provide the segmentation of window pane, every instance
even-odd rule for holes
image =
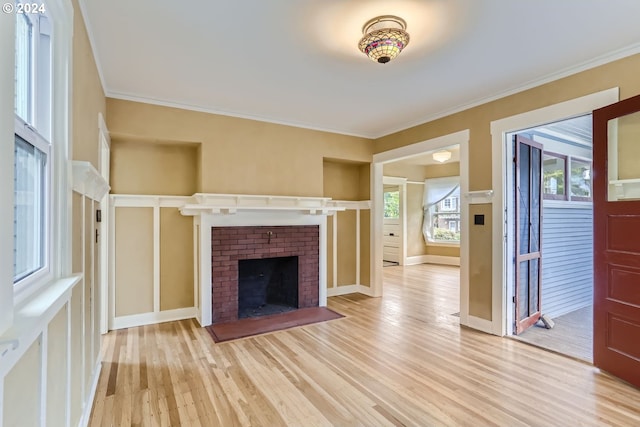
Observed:
[[[16,34],[15,81],[15,113],[26,122],[31,123],[31,100],[32,78],[32,44],[33,30],[32,25],[25,14],[16,14],[17,19]]]
[[[553,198],[563,198],[566,196],[565,187],[565,165],[566,159],[548,154],[543,154],[543,190],[545,195],[554,196],[562,196],[560,197],[550,197]]]
[[[46,181],[46,154],[16,135],[15,139],[14,180],[14,283],[26,277],[44,267],[45,261],[45,203]]]
[[[431,208],[432,209],[431,216],[432,220],[431,229],[432,242],[447,242],[456,243],[460,241],[460,214],[458,201],[460,193],[459,186],[455,191]]]
[[[590,162],[573,159],[571,161],[571,173],[570,177],[571,189],[571,196],[581,198],[591,198],[591,166]]]
[[[399,191],[392,191],[390,192],[384,192],[384,218],[390,219],[393,218],[399,218]]]

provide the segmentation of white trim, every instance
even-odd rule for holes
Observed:
[[[111,196],[110,196],[109,214],[110,218],[109,237],[108,235],[109,243],[109,266],[108,264],[109,273],[108,290],[109,294],[108,303],[108,330],[113,330],[113,319],[115,318],[116,308],[115,310],[116,292],[115,280],[116,268],[115,246],[116,232],[116,214],[115,199]]]
[[[109,248],[110,210],[109,206],[110,202],[109,194],[105,193],[100,201],[101,219],[99,226],[101,235],[100,242],[100,280],[99,291],[101,296],[100,317],[100,333],[104,334],[108,332],[109,318]],[[109,186],[110,164],[110,138],[105,121],[101,113],[98,113],[99,142],[100,172],[108,187]]]
[[[346,285],[338,286],[333,288],[329,288],[327,293],[329,297],[344,295],[348,294],[357,293],[360,291],[360,284],[353,284],[351,285]]]
[[[360,284],[358,287],[357,292],[367,296],[374,297],[376,296],[373,291],[371,287],[365,285]]]
[[[435,255],[421,255],[415,256],[407,257],[406,261],[406,265],[410,265],[425,264],[425,263],[432,264],[447,265],[456,266],[460,266],[460,257],[445,256]]]
[[[156,205],[153,209],[153,312],[160,312],[160,239],[160,207]]]
[[[508,242],[514,224],[508,211],[508,186],[507,177],[511,172],[511,166],[513,157],[511,144],[504,142],[507,134],[524,129],[590,113],[595,109],[617,102],[619,98],[619,88],[616,87],[531,111],[491,122],[492,146],[492,185],[494,193],[493,215],[492,269],[493,273],[492,282],[492,317],[493,321],[492,332],[497,335],[507,335],[507,325],[512,323],[513,314],[511,309],[512,303],[508,301],[508,284],[513,282],[512,249]]]
[[[172,321],[196,318],[196,307],[190,307],[188,308],[182,308],[157,312],[152,312],[116,317],[113,321],[112,329],[120,329],[153,324]]]
[[[194,280],[193,285],[194,299],[194,303],[196,310],[196,317],[199,324],[202,324],[201,314],[199,309],[201,305],[200,296],[199,286],[200,266],[201,260],[199,252],[200,248],[199,242],[200,236],[199,234],[200,224],[199,218],[193,218],[193,249],[194,265],[193,278]]]
[[[113,207],[148,207],[152,208],[157,206],[160,207],[171,207],[180,208],[193,201],[193,198],[189,196],[173,196],[151,195],[135,195],[111,194],[109,197]]]
[[[42,427],[46,427],[47,423],[47,388],[48,380],[47,382],[48,358],[48,327],[45,327],[40,335],[40,393],[39,397],[40,409],[40,424]]]
[[[355,258],[356,266],[356,284],[360,285],[361,279],[361,241],[360,243],[361,235],[361,230],[360,232],[361,222],[360,209],[356,209],[356,254]]]
[[[294,210],[279,210],[275,211],[265,210],[257,211],[240,211],[233,215],[216,215],[209,213],[203,213],[199,215],[201,240],[200,241],[200,296],[201,300],[200,317],[202,326],[209,326],[212,322],[212,292],[211,285],[212,281],[211,262],[211,227],[255,226],[317,225],[319,229],[319,306],[327,306],[327,215],[306,215]]]
[[[82,399],[85,395],[85,383],[84,378],[86,371],[86,355],[85,346],[87,345],[86,324],[86,311],[88,309],[86,302],[86,288],[87,286],[86,261],[86,200],[85,195],[81,197],[81,246],[82,250],[81,267],[82,278],[80,290],[81,308],[80,335],[79,339],[81,342],[82,353],[81,351],[82,380],[80,385]]]
[[[94,370],[94,374],[90,388],[89,394],[86,398],[82,415],[78,425],[82,427],[87,427],[89,424],[91,412],[93,408],[93,404],[96,393],[102,366],[100,359],[99,357]],[[44,427],[47,424],[43,424]]]
[[[333,249],[332,254],[332,263],[333,267],[332,272],[332,288],[338,287],[338,214],[332,216],[332,245]]]
[[[0,377],[0,427],[3,426],[4,414],[3,415],[4,401],[4,377]]]
[[[73,160],[72,162],[72,186],[74,191],[95,201],[99,201],[107,194],[110,189],[110,187],[102,176],[90,162]]]
[[[72,290],[82,277],[78,274],[73,276],[55,281],[50,284],[16,308],[14,325],[4,334],[0,336],[0,343],[8,343],[12,344],[12,350],[3,354],[0,359],[0,379],[4,377],[24,354],[33,342],[37,339],[53,318],[71,298]]]
[[[71,303],[69,299],[64,306],[66,314],[66,340],[67,338],[66,347],[66,380],[65,389],[66,397],[65,401],[66,405],[65,410],[66,425],[69,426],[71,422],[71,396],[72,380],[71,367],[72,351],[71,338],[72,334]]]
[[[383,291],[382,251],[383,197],[383,164],[404,159],[427,152],[456,145],[460,145],[460,190],[462,194],[468,193],[469,167],[468,147],[470,135],[470,131],[466,129],[461,131],[383,152],[374,155],[371,167],[371,235],[370,261],[371,265],[371,288],[367,291],[373,296],[381,296]],[[461,237],[460,280],[460,307],[461,313],[460,322],[464,325],[468,314],[469,282],[468,267],[469,254],[468,249],[468,228],[467,217],[469,200],[461,197],[461,220],[462,224]]]
[[[462,197],[469,199],[469,204],[480,204],[493,203],[494,198],[494,194],[493,190],[477,190],[475,191],[470,191],[462,194]]]
[[[465,326],[484,332],[488,334],[495,334],[492,322],[488,320],[473,316],[468,315],[465,323]]]

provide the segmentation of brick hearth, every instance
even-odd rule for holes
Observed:
[[[298,308],[317,307],[319,303],[319,228],[316,224],[302,226],[250,226],[228,227],[212,227],[211,232],[212,260],[212,323],[218,323],[238,320],[238,260],[294,256],[298,256]],[[272,232],[270,240],[267,232]]]

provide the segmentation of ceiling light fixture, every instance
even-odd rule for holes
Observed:
[[[390,15],[384,15],[369,20],[363,27],[363,36],[358,45],[360,50],[364,53],[372,60],[379,63],[387,63],[396,57],[406,46],[409,42],[409,35],[406,31],[406,22],[401,18]]]
[[[441,163],[443,163],[447,161],[451,158],[451,152],[446,150],[444,150],[433,153],[433,159]]]

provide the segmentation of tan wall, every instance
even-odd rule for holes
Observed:
[[[194,307],[193,246],[193,221],[191,217],[182,216],[177,208],[160,208],[160,310],[167,310],[190,307]]]
[[[423,181],[425,177],[425,172],[426,166],[420,165],[412,165],[399,162],[383,164],[383,175],[390,177],[398,177],[405,178],[410,181]]]
[[[370,269],[370,244],[371,234],[370,230],[371,219],[370,210],[361,210],[361,224],[360,247],[361,252],[360,265],[360,284],[366,286],[370,286],[371,282]]]
[[[40,426],[40,404],[36,397],[40,394],[41,372],[41,359],[40,355],[41,347],[40,341],[36,340],[29,348],[8,374],[4,377],[3,422],[3,426],[9,426],[32,427]]]
[[[110,175],[111,193],[116,194],[176,195],[192,195],[198,191],[199,170],[198,145],[190,143],[158,143],[146,141],[112,138],[111,153],[111,168]]]
[[[117,317],[122,316],[153,312],[153,208],[116,208],[115,213],[115,236],[117,247],[115,254],[115,313]]]
[[[307,196],[323,196],[323,157],[360,162],[370,162],[372,158],[372,142],[366,139],[218,115],[120,100],[107,99],[108,128],[115,138],[168,141],[191,141],[200,143],[201,178],[200,187],[203,192],[218,193],[261,194]]]
[[[356,211],[351,210],[337,213],[338,219],[338,243],[337,258],[338,262],[337,266],[338,270],[337,272],[338,286],[357,284],[356,283]]]
[[[640,69],[640,53],[632,56],[579,73],[509,96],[383,137],[374,141],[374,152],[377,153],[438,137],[466,129],[470,129],[469,158],[469,191],[492,189],[491,173],[492,153],[490,125],[492,121],[537,109],[614,87],[620,87],[620,99],[625,99],[640,93],[640,80],[636,77]],[[482,274],[470,280],[470,314],[487,319],[491,319],[491,275]],[[491,222],[485,222],[485,226],[481,229],[472,228],[469,233],[471,249],[470,256],[470,271],[485,272],[492,270],[490,252],[478,242],[484,241],[486,232],[491,234]]]
[[[335,200],[348,200],[352,201],[359,200],[360,194],[360,175],[361,173],[360,164],[352,163],[347,163],[325,160],[323,163],[323,197],[330,197]]]

